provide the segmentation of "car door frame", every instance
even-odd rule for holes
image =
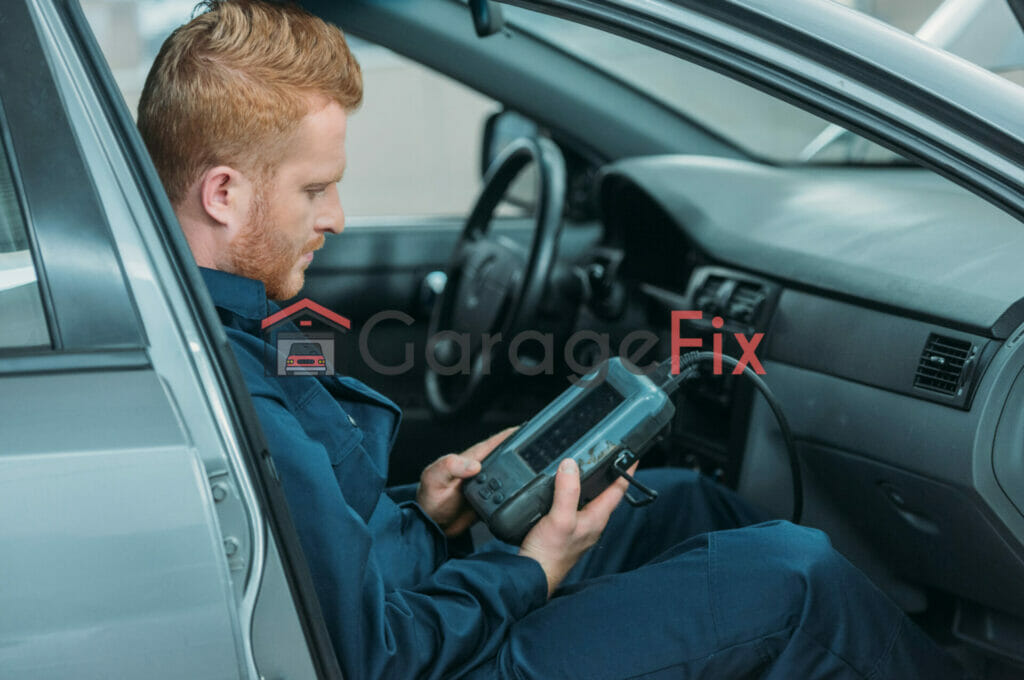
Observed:
[[[0,94],[3,98],[4,144],[21,216],[26,228],[50,339],[48,346],[6,348],[0,357],[0,380],[6,385],[0,407],[4,415],[7,447],[0,458],[0,483],[4,488],[5,516],[18,517],[1,531],[8,581],[22,586],[3,593],[3,633],[16,636],[17,644],[3,644],[6,668],[34,675],[74,666],[90,674],[137,667],[150,652],[163,663],[176,653],[149,635],[124,653],[102,654],[111,632],[181,630],[191,607],[209,606],[195,615],[196,630],[216,635],[230,650],[213,646],[196,653],[195,660],[222,670],[244,665],[228,570],[208,492],[195,477],[201,466],[153,369],[149,337],[128,286],[123,265],[56,79],[37,3],[7,2],[0,15],[6,36],[0,47]],[[131,590],[157,580],[160,549],[135,552],[173,532],[179,546],[188,546],[190,554],[168,552],[166,562],[193,577],[153,596],[149,603],[137,604]],[[44,587],[58,597],[78,592],[74,602],[52,601],[35,617],[28,612]],[[148,505],[147,521],[113,515],[121,502],[137,511]],[[66,575],[45,566],[53,560],[69,562]],[[92,484],[108,482],[118,491],[98,495]],[[114,435],[90,427],[90,417],[98,418]],[[119,417],[133,405],[143,409],[130,418]],[[97,401],[92,389],[108,393]],[[52,412],[61,422],[46,422]]]
[[[54,346],[49,351],[7,352],[0,359],[0,376],[119,371],[152,377],[194,456],[197,472],[208,481],[196,490],[212,536],[216,534],[224,578],[235,589],[238,676],[254,678],[287,670],[289,677],[341,678],[341,674],[267,448],[232,351],[157,176],[77,2],[73,0],[17,0],[0,11],[8,29],[17,29],[17,39],[6,42],[4,63],[19,66],[0,70],[7,115],[14,113],[19,126],[10,132],[21,195]],[[256,667],[259,654],[270,668]],[[278,616],[282,625],[266,624]]]

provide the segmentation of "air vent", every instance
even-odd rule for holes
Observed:
[[[717,306],[717,299],[722,291],[723,286],[728,282],[726,278],[719,276],[708,276],[699,287],[695,293],[694,298],[694,304],[697,309],[707,312],[715,313]]]
[[[971,342],[937,335],[931,333],[920,359],[913,386],[949,396],[956,396],[963,385],[965,369],[973,359],[976,351]]]
[[[727,306],[726,316],[730,319],[744,323],[752,323],[756,318],[762,304],[766,297],[764,290],[761,286],[751,283],[739,283],[730,297]]]

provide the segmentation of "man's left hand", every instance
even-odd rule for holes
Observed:
[[[463,480],[475,476],[481,469],[480,462],[517,428],[513,427],[502,431],[475,445],[460,454],[448,454],[431,463],[422,473],[417,491],[417,501],[424,510],[440,527],[448,537],[458,536],[477,520],[476,514],[465,500],[461,490]]]

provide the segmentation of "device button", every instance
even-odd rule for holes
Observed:
[[[480,473],[474,478],[474,482],[482,484],[488,481],[489,477],[484,473]]]
[[[488,489],[484,488],[479,491],[479,495],[482,499],[487,500],[491,495],[491,491]]]
[[[500,492],[496,493],[495,492],[493,499],[492,499],[495,504],[499,504],[503,502],[505,500],[505,496]]]
[[[492,490],[496,490],[500,489],[502,485],[500,479],[491,479],[488,484],[488,487]]]

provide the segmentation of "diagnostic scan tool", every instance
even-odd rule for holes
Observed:
[[[529,530],[551,507],[554,489],[554,477],[561,460],[571,456],[579,466],[581,478],[581,507],[598,495],[621,475],[646,496],[641,499],[626,497],[633,505],[644,505],[658,495],[630,477],[626,471],[649,447],[672,418],[675,410],[667,392],[638,369],[614,357],[567,390],[515,432],[483,460],[481,472],[465,484],[464,490],[468,501],[495,536],[504,541],[518,545]]]

